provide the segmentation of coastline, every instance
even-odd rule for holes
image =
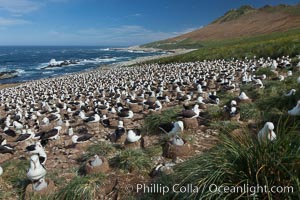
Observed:
[[[107,66],[114,67],[124,67],[133,65],[138,64],[140,64],[144,62],[158,59],[168,57],[170,57],[183,54],[188,53],[197,49],[175,49],[167,52],[170,52],[165,54],[160,55],[148,56],[140,57],[129,61],[125,61],[116,63],[114,63]],[[144,51],[150,48],[132,47],[130,47],[126,49],[144,50],[142,51]],[[158,51],[157,49],[151,48],[152,51],[156,50]],[[100,68],[102,67],[99,67],[96,69]]]
[[[196,50],[194,49],[175,49],[167,52],[170,52],[165,54],[160,55],[148,56],[140,57],[129,61],[125,61],[111,64],[98,66],[97,68],[89,70],[90,71],[83,71],[75,73],[73,74],[89,73],[96,70],[108,70],[112,68],[121,67],[127,67],[133,65],[140,64],[144,62],[162,58],[175,56],[178,55],[184,54]],[[27,83],[32,81],[27,81],[25,82],[6,83],[4,84],[0,83],[0,90],[3,89],[8,88],[15,87],[19,85]],[[126,48],[123,49],[127,49],[139,51],[160,51],[162,50],[151,48],[142,48],[138,46],[135,46]],[[63,75],[61,76],[54,77],[56,78],[66,76],[68,75]],[[69,73],[68,76],[70,75]]]

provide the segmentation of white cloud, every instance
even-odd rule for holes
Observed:
[[[42,7],[49,3],[64,3],[69,1],[71,0],[0,0],[0,9],[5,10],[9,12],[14,16],[21,16],[24,14],[28,13],[33,12],[40,9]]]
[[[32,12],[39,9],[42,5],[42,3],[38,1],[26,0],[0,0],[0,9],[2,9],[12,13],[18,15],[27,13]]]
[[[140,13],[136,13],[129,16],[135,17],[139,17],[143,15]]]
[[[30,23],[29,21],[18,19],[8,18],[4,18],[0,17],[0,26],[8,26],[15,25],[26,24]]]

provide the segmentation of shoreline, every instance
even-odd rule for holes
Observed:
[[[164,54],[161,55],[147,56],[140,57],[129,61],[125,61],[116,63],[114,63],[107,66],[116,67],[124,67],[133,65],[138,64],[140,64],[144,62],[158,59],[168,57],[170,57],[183,54],[188,53],[197,49],[175,49],[170,51],[169,50],[169,53]],[[133,47],[130,47],[127,49],[132,48],[130,49],[136,48],[134,49],[144,50],[148,48]],[[102,68],[100,67],[99,67],[95,69]]]
[[[132,60],[119,62],[106,65],[102,65],[95,68],[87,71],[83,71],[66,75],[56,76],[58,77],[45,78],[34,80],[29,81],[21,82],[3,83],[5,84],[0,83],[0,90],[3,89],[8,88],[15,87],[19,85],[28,83],[29,82],[42,80],[47,79],[57,78],[77,74],[85,73],[89,73],[96,70],[108,70],[112,68],[123,67],[128,67],[128,66],[140,64],[144,62],[158,59],[168,57],[170,57],[187,53],[195,50],[197,49],[176,49],[168,51],[170,53],[162,54],[163,55],[146,56],[140,57]],[[158,51],[158,49],[150,48],[142,48],[138,46],[134,46],[132,47],[125,48],[123,49],[128,49],[140,51],[140,50],[145,51],[145,50]]]

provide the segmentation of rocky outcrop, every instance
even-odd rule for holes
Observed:
[[[49,66],[47,66],[42,69],[46,69],[56,67],[60,67],[67,66],[73,64],[79,64],[79,60],[72,60],[58,61],[54,60],[56,59],[51,59],[48,65]]]
[[[4,79],[8,79],[13,78],[18,76],[18,72],[14,70],[12,71],[8,71],[0,72],[0,80]]]

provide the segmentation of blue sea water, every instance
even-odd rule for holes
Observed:
[[[76,47],[50,46],[32,46],[34,47],[26,46],[0,46],[0,72],[16,70],[18,73],[18,77],[0,80],[0,83],[9,83],[22,82],[64,75],[77,72],[90,70],[102,65],[105,65],[118,62],[127,61],[140,57],[161,54],[157,52],[129,51],[106,47],[86,47],[80,46]],[[56,61],[75,60],[79,60],[79,64],[70,65],[62,67],[42,69],[49,64],[50,59],[55,59]]]

